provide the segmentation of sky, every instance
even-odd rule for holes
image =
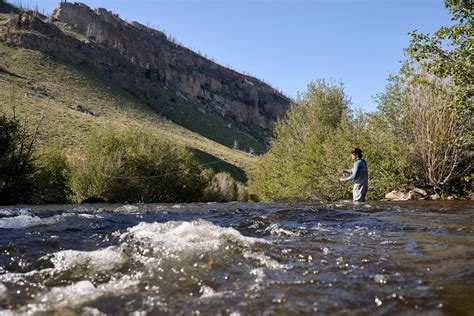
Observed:
[[[133,0],[81,0],[91,8],[104,7],[118,14],[124,19],[154,26],[172,36],[185,46],[211,57],[219,63],[264,80],[290,97],[295,98],[297,94],[305,91],[309,82],[321,79],[344,84],[346,94],[351,98],[353,107],[369,111],[376,110],[375,96],[384,91],[388,76],[397,73],[404,58],[404,49],[408,46],[410,38],[407,33],[415,30],[431,34],[441,26],[451,24],[450,17],[441,0]],[[38,8],[46,13],[51,13],[59,0],[13,0],[9,2]]]

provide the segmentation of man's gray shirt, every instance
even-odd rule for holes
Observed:
[[[365,196],[367,192],[368,188],[368,171],[366,162],[362,159],[357,159],[354,163],[353,169],[345,169],[346,172],[352,174],[348,177],[343,179],[345,181],[353,181],[354,185],[353,186],[353,201],[360,202],[365,202]]]
[[[345,169],[346,172],[352,174],[348,177],[343,179],[345,180],[343,181],[353,181],[354,184],[357,184],[367,186],[368,184],[368,171],[366,162],[362,159],[357,159],[354,163],[353,169]]]

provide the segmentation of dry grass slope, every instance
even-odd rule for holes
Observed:
[[[79,154],[85,139],[107,128],[120,130],[132,127],[157,135],[178,144],[207,153],[200,156],[203,162],[209,162],[220,159],[228,163],[223,169],[224,170],[232,165],[245,170],[253,161],[253,156],[245,152],[229,148],[191,131],[160,116],[156,111],[129,94],[107,82],[100,73],[90,67],[65,64],[35,51],[11,48],[0,41],[0,109],[4,112],[11,112],[13,105],[20,116],[36,120],[45,112],[43,141],[58,142],[69,150],[71,154]],[[0,14],[0,24],[8,18],[8,14]]]

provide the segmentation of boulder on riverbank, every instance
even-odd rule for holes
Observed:
[[[402,189],[398,190],[394,190],[386,194],[384,200],[391,201],[397,201],[420,200],[451,200],[464,199],[458,196],[452,195],[445,197],[443,197],[439,194],[435,192],[430,194],[425,190],[420,188],[414,187],[409,187]],[[473,199],[472,193],[471,196],[465,198],[467,199]]]
[[[385,195],[385,199],[391,201],[397,201],[418,200],[428,199],[428,193],[424,190],[419,188],[413,187],[415,188],[411,188],[400,190],[395,190],[390,192]]]

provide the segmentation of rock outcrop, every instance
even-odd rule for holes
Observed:
[[[176,95],[190,102],[201,111],[215,113],[227,120],[233,127],[262,141],[269,136],[276,120],[284,115],[289,105],[290,100],[268,85],[250,76],[244,75],[215,63],[192,51],[169,40],[165,34],[136,22],[126,22],[117,15],[103,9],[93,10],[83,4],[61,2],[47,21],[40,18],[32,12],[21,12],[14,24],[15,30],[25,30],[29,32],[9,32],[6,40],[13,44],[23,47],[42,51],[56,57],[76,62],[86,62],[99,67],[112,80],[141,98],[149,102],[163,89],[174,91]],[[59,24],[67,26],[75,34],[81,34],[83,38],[74,37],[58,28]]]

